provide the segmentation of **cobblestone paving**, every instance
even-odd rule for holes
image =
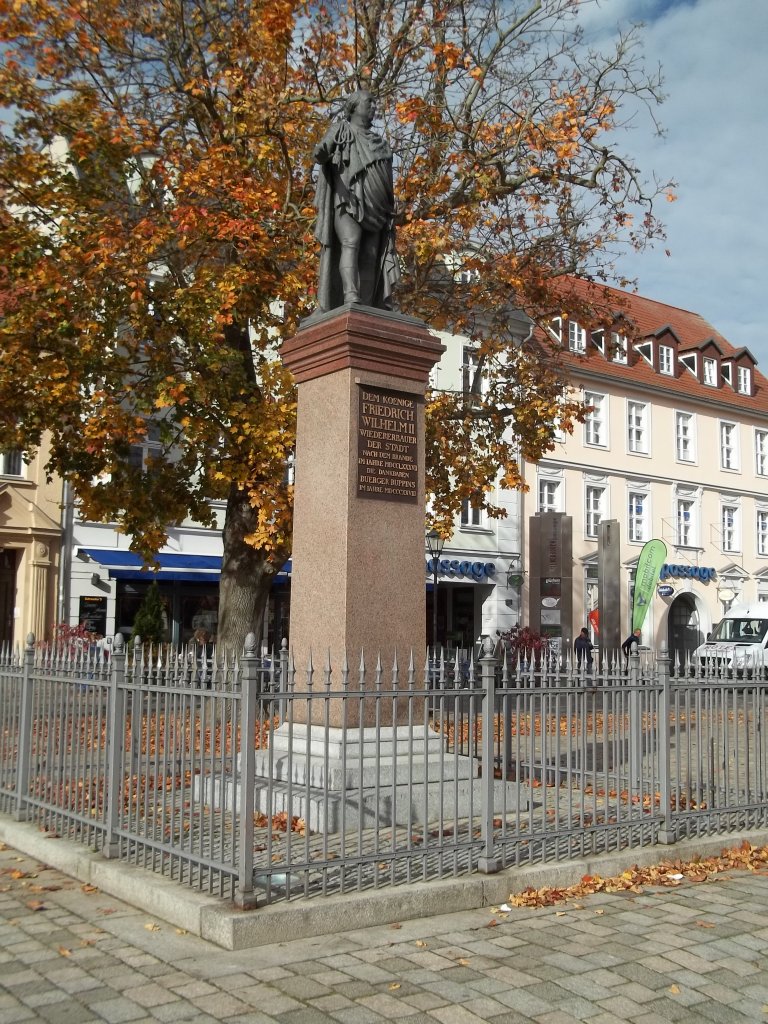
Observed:
[[[0,849],[0,1024],[39,1020],[52,1024],[188,1022],[192,1024],[314,1024],[330,1020],[346,1024],[371,1024],[401,1018],[408,1024],[522,1024],[614,1024],[621,1021],[636,1024],[768,1021],[768,873],[734,872],[710,882],[629,895],[594,895],[556,908],[470,911],[235,952],[224,951],[7,848]]]

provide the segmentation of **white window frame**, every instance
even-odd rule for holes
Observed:
[[[698,525],[699,503],[697,495],[677,492],[675,499],[675,544],[679,547],[697,547],[699,534]]]
[[[648,403],[627,399],[626,403],[627,421],[627,444],[628,452],[632,454],[649,455],[650,449]]]
[[[739,445],[739,434],[738,423],[731,421],[719,420],[719,429],[720,468],[725,471],[738,472],[740,468]]]
[[[128,459],[129,464],[140,469],[142,473],[147,471],[149,459],[158,459],[164,457],[164,450],[162,444],[152,441],[146,440],[140,443],[130,445]],[[140,451],[141,465],[134,454]]]
[[[755,428],[754,435],[755,459],[755,473],[759,476],[768,476],[768,429]]]
[[[737,366],[737,384],[736,389],[739,394],[750,395],[752,387],[752,376],[750,367]]]
[[[584,399],[586,404],[595,407],[586,414],[584,425],[584,444],[591,447],[608,448],[608,403],[606,395],[597,392],[585,391]]]
[[[563,338],[563,321],[562,317],[558,316],[553,318],[551,322],[548,326],[548,330],[559,344],[562,344]]]
[[[569,319],[568,324],[568,346],[570,351],[577,353],[584,353],[586,350],[586,329],[577,322]]]
[[[659,367],[659,372],[665,375],[674,376],[674,350],[671,346],[659,345],[658,351]]]
[[[740,551],[740,509],[738,505],[732,502],[722,502],[720,508],[721,549],[723,553],[735,553]]]
[[[563,486],[563,480],[559,478],[539,476],[538,480],[537,495],[537,511],[542,513],[551,512],[559,512],[563,510],[562,494]]]
[[[761,508],[756,509],[756,550],[758,556],[768,556],[768,509]]]
[[[600,524],[607,516],[607,485],[588,482],[585,484],[584,501],[584,524],[585,536],[591,539],[597,539]]]
[[[717,387],[718,385],[717,360],[709,357],[703,357],[703,383],[708,386]]]
[[[479,352],[476,347],[469,345],[462,346],[462,381],[463,393],[470,396],[472,387],[480,362]],[[480,375],[480,386],[478,394],[481,396],[487,392],[488,382],[486,373],[483,371]]]
[[[628,508],[627,535],[630,543],[643,543],[649,539],[649,512],[650,496],[647,490],[636,487],[630,487],[628,493]]]
[[[611,338],[612,361],[618,364],[626,365],[628,362],[628,340],[626,336],[612,331]]]
[[[687,464],[696,464],[696,418],[695,413],[691,413],[680,410],[675,410],[675,441],[676,461]],[[685,457],[686,450],[690,457]]]
[[[474,508],[468,498],[462,501],[460,516],[460,525],[462,529],[482,529],[485,525],[484,510],[481,508]]]
[[[24,477],[24,464],[22,452],[18,449],[10,449],[0,453],[0,476]]]

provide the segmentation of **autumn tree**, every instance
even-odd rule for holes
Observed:
[[[567,430],[580,407],[566,399],[556,354],[511,339],[510,312],[519,308],[541,323],[569,304],[568,274],[606,278],[619,245],[643,246],[659,232],[653,208],[663,189],[646,183],[623,149],[622,118],[657,103],[659,82],[646,73],[633,30],[602,52],[590,48],[580,34],[577,0],[435,0],[376,0],[304,4],[283,0],[0,0],[0,92],[8,106],[0,125],[0,227],[2,322],[0,329],[0,443],[34,451],[46,429],[52,436],[50,467],[71,481],[84,518],[117,522],[147,560],[162,546],[168,527],[187,518],[213,525],[215,499],[226,502],[218,637],[235,644],[259,624],[272,578],[290,553],[291,489],[284,471],[294,443],[295,393],[277,348],[313,307],[315,264],[310,154],[343,96],[361,83],[377,92],[385,130],[397,158],[398,246],[404,273],[399,299],[402,310],[474,340],[484,381],[482,392],[432,394],[428,409],[427,459],[436,520],[445,530],[464,498],[486,503],[495,479],[510,487],[521,484],[519,457],[537,458],[552,445],[555,422]],[[128,458],[131,447],[150,439],[158,455],[140,465]]]

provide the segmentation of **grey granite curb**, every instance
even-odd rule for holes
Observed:
[[[622,850],[592,858],[507,869],[496,874],[436,880],[350,894],[315,897],[268,905],[249,911],[237,911],[229,901],[204,894],[130,864],[104,858],[100,853],[63,839],[49,837],[35,825],[2,817],[0,821],[0,840],[15,849],[131,905],[230,951],[321,935],[496,905],[505,901],[511,894],[528,888],[565,887],[578,883],[584,875],[614,876],[632,865],[642,867],[668,860],[688,860],[720,854],[722,850],[739,846],[745,840],[757,847],[768,845],[768,830],[749,831],[685,840],[675,844]]]

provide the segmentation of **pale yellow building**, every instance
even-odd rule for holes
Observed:
[[[572,619],[563,635],[573,639],[580,627],[598,625],[598,537],[600,522],[612,520],[618,524],[620,547],[619,593],[621,629],[626,636],[631,627],[631,599],[634,570],[644,542],[658,537],[667,545],[667,563],[644,624],[642,643],[657,649],[663,640],[679,658],[700,644],[729,605],[748,600],[768,601],[768,384],[747,348],[736,348],[700,316],[629,293],[609,289],[616,310],[601,321],[583,325],[563,314],[550,327],[562,350],[574,388],[591,406],[586,422],[559,439],[555,452],[526,470],[530,491],[522,501],[527,551],[531,515],[553,510],[570,515]],[[527,604],[524,613],[532,621],[537,612]],[[590,285],[580,284],[584,298],[590,298]]]
[[[47,482],[44,465],[47,452],[45,446],[31,464],[26,464],[20,451],[0,452],[0,647],[22,646],[30,631],[39,640],[49,639],[57,617],[58,575],[62,537],[61,517],[62,501],[62,482],[57,478]]]

